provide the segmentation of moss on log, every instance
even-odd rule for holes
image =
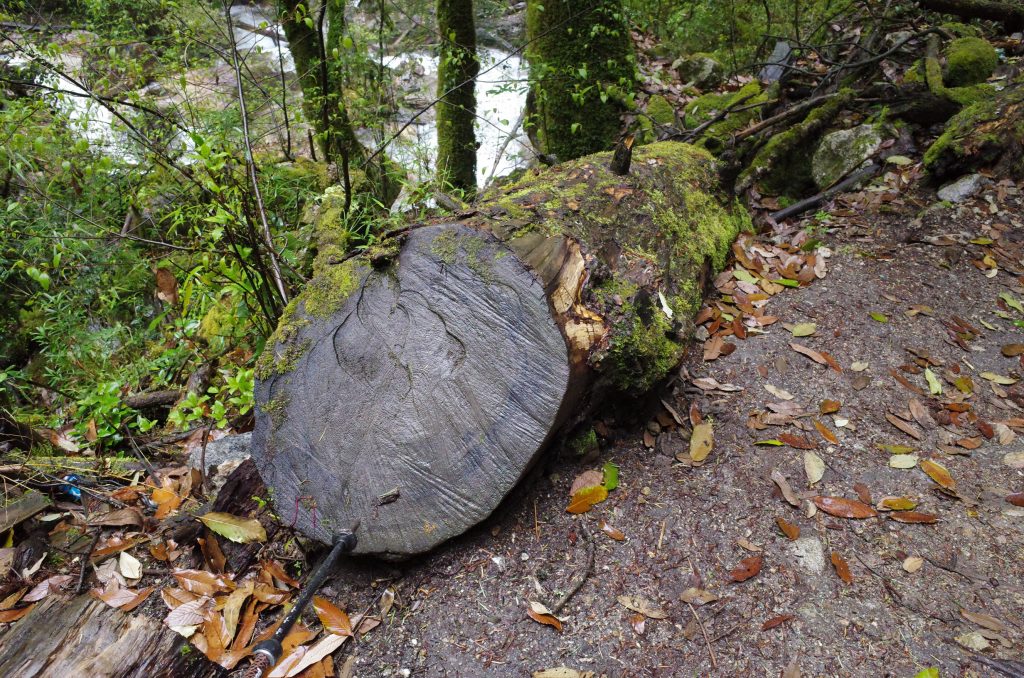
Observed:
[[[474,213],[458,221],[442,220],[410,229],[391,249],[341,261],[343,238],[331,221],[331,196],[322,207],[318,230],[320,246],[313,279],[284,317],[259,364],[253,457],[273,492],[280,515],[309,535],[328,542],[332,531],[361,519],[358,552],[400,556],[425,551],[485,518],[511,489],[553,436],[603,393],[642,394],[667,376],[681,358],[703,290],[724,264],[731,242],[750,221],[743,209],[719,193],[714,160],[704,149],[665,141],[635,149],[631,173],[623,178],[608,171],[611,153],[598,154],[529,175],[481,199]]]

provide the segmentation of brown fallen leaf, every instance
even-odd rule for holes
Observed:
[[[762,566],[763,560],[762,556],[754,556],[743,559],[729,574],[732,581],[737,583],[745,581],[757,575],[760,571]]]
[[[828,442],[832,444],[839,444],[839,441],[835,434],[822,423],[815,418],[812,422],[814,426],[821,436]]]
[[[784,475],[778,469],[774,469],[771,474],[771,479],[779,488],[785,500],[792,506],[799,508],[801,504]]]
[[[561,632],[562,628],[562,624],[560,620],[552,614],[548,608],[542,604],[537,602],[530,602],[527,611],[529,617],[538,623],[550,626]]]
[[[802,436],[788,433],[778,434],[778,440],[796,449],[809,450],[817,449],[817,445],[813,442]]]
[[[972,437],[968,438],[964,438],[956,440],[956,444],[961,447],[969,450],[973,450],[981,447],[983,440],[981,437]]]
[[[978,625],[1000,633],[1006,630],[1006,626],[1004,622],[990,615],[983,613],[976,613],[961,608],[961,615],[966,619]]]
[[[870,489],[863,483],[858,482],[854,484],[853,489],[857,494],[860,501],[868,505],[873,503]]]
[[[907,523],[914,523],[931,524],[938,521],[938,517],[934,514],[912,511],[899,511],[888,514],[890,518],[898,522]]]
[[[325,630],[329,633],[345,636],[352,636],[352,631],[351,622],[346,612],[339,608],[330,601],[320,596],[314,596],[313,601],[314,609],[319,619]]]
[[[922,437],[922,433],[915,427],[911,424],[891,414],[887,413],[885,416],[886,420],[891,424],[909,436],[919,441]]]
[[[788,621],[796,617],[792,614],[783,614],[767,620],[762,626],[760,630],[765,631],[775,628]]]
[[[1010,358],[1024,355],[1024,344],[1018,343],[1006,344],[1001,347],[1001,352],[1004,357]]]
[[[794,541],[798,539],[800,535],[800,527],[780,517],[776,517],[776,523],[785,536],[792,541]]]
[[[610,525],[603,520],[600,520],[598,524],[599,529],[612,539],[618,541],[625,541],[625,534],[620,530]]]
[[[37,603],[33,603],[22,608],[0,611],[0,623],[10,623],[19,620],[30,612]]]
[[[828,362],[821,353],[801,344],[791,342],[789,345],[794,351],[810,359],[817,364],[828,366]]]
[[[821,510],[830,515],[843,518],[856,519],[862,519],[877,516],[877,511],[871,507],[859,501],[840,497],[815,496],[810,500]]]
[[[663,609],[650,601],[642,597],[621,595],[616,598],[619,603],[628,609],[653,619],[664,619],[669,616]]]
[[[1024,507],[1024,492],[1019,493],[1013,493],[1009,495],[1005,498],[1007,502],[1015,506]]]
[[[932,480],[945,489],[954,490],[956,486],[955,481],[948,470],[940,464],[931,460],[924,460],[920,462],[920,467]]]
[[[825,399],[819,404],[819,412],[823,415],[831,414],[837,412],[841,407],[841,403],[838,401]]]
[[[853,578],[847,563],[838,552],[832,552],[831,557],[831,561],[837,574],[842,581],[847,584],[852,584]]]
[[[680,597],[684,602],[698,606],[717,601],[719,598],[715,594],[700,588],[692,587],[685,590]]]

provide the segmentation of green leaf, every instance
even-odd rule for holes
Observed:
[[[736,268],[733,272],[733,276],[738,280],[752,284],[756,284],[757,279],[746,270],[741,268]]]
[[[914,678],[940,678],[939,669],[935,667],[931,667],[923,670],[916,674]]]
[[[250,518],[241,518],[227,513],[217,512],[212,512],[204,515],[199,518],[210,530],[234,542],[240,543],[259,542],[264,542],[268,539],[265,530],[258,520]]]
[[[779,440],[775,439],[769,439],[757,441],[753,444],[760,446],[782,446],[785,444]]]
[[[816,331],[816,323],[800,323],[793,326],[791,330],[793,337],[804,337],[813,335]]]
[[[930,393],[934,395],[942,395],[942,385],[932,371],[928,368],[925,368],[924,374],[929,386]]]
[[[619,467],[615,464],[609,461],[603,467],[603,477],[604,475],[603,486],[609,491],[616,489],[619,484]]]
[[[888,317],[884,314],[876,311],[872,311],[869,315],[873,319],[878,322],[883,323],[888,323]]]
[[[913,163],[912,159],[908,157],[900,155],[893,155],[886,158],[886,162],[900,166],[905,166],[909,165]]]
[[[1022,306],[1021,302],[1014,297],[1008,292],[1003,292],[998,295],[1009,307],[1021,313],[1024,313],[1024,306]]]
[[[800,286],[799,281],[787,279],[778,279],[770,281],[775,284],[782,285],[780,286],[795,288]]]

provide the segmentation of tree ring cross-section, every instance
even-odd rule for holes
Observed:
[[[336,312],[321,318],[298,306],[290,345],[301,348],[289,368],[257,383],[258,412],[252,454],[274,498],[281,521],[329,544],[333,532],[360,520],[358,552],[398,557],[426,551],[485,519],[523,476],[555,428],[569,384],[568,350],[540,281],[506,245],[489,233],[457,224],[439,224],[412,230],[397,259],[385,267],[365,270],[358,285]]]

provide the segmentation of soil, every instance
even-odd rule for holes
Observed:
[[[827,221],[803,221],[832,251],[824,279],[776,294],[763,310],[780,321],[735,343],[735,352],[706,363],[697,345],[662,395],[686,425],[668,424],[651,450],[647,446],[667,411],[627,429],[608,430],[599,455],[582,460],[564,452],[553,454],[484,524],[425,557],[397,565],[365,560],[346,564],[323,593],[352,612],[373,606],[387,586],[398,594],[383,624],[340,653],[355,655],[354,676],[520,676],[560,665],[599,676],[761,675],[910,676],[935,666],[943,677],[999,675],[962,645],[988,636],[983,658],[1010,660],[1020,656],[1024,633],[1024,511],[1005,498],[1024,489],[1024,471],[1007,464],[1022,447],[1020,437],[1003,445],[989,426],[1008,421],[1021,430],[1021,385],[995,385],[981,376],[983,371],[1021,380],[1021,358],[1002,356],[1001,346],[1021,342],[1024,332],[995,311],[1020,321],[1024,316],[999,301],[1000,292],[1021,298],[1021,194],[1005,181],[965,205],[925,209],[934,192],[846,195]],[[937,516],[935,524],[903,524],[884,512],[863,521],[810,513],[806,496],[916,497],[919,511]],[[578,474],[610,460],[619,466],[621,485],[587,514],[567,514],[570,485]],[[919,468],[894,469],[876,444],[905,445],[946,467],[955,481],[954,492],[945,491]],[[781,400],[764,389],[768,383],[787,392],[810,416],[759,431],[748,426],[748,417]],[[676,461],[688,458],[688,412],[692,404],[714,425],[714,450],[700,467]],[[807,493],[803,449],[754,444],[786,433],[812,441],[826,466],[822,479]],[[530,600],[552,606],[583,578],[582,585],[561,610],[562,631],[527,617]],[[792,341],[835,356],[843,372],[818,364],[789,348]],[[799,509],[788,504],[769,476],[777,469],[802,496]],[[761,556],[761,572],[741,583],[729,574],[742,560]],[[660,619],[638,615],[617,602],[620,596],[642,597]],[[743,388],[738,392],[703,391],[691,382],[705,376]],[[958,345],[946,326],[967,322],[979,335]],[[690,588],[704,589],[718,599],[699,606],[680,598]],[[796,339],[782,324],[814,322],[814,335]],[[782,228],[760,239],[780,243],[807,237]],[[944,395],[930,395],[921,362],[939,378]],[[886,414],[909,422],[922,437],[917,441],[886,420]],[[777,517],[800,527],[800,538],[791,542],[776,526]],[[853,582],[844,584],[832,563],[833,552],[848,565]],[[923,426],[907,411],[912,397],[929,410]],[[624,533],[624,542],[611,539],[598,526],[602,520]],[[842,403],[835,415],[817,414],[824,398]],[[952,382],[970,375],[974,392],[964,395]],[[811,424],[822,422],[839,442],[830,445]],[[985,254],[994,255],[998,272],[985,276]],[[989,614],[988,629],[963,615]],[[971,407],[952,421],[949,414],[961,401]],[[904,561],[921,557],[921,569],[908,573]],[[890,369],[921,392],[915,393],[892,377]]]

